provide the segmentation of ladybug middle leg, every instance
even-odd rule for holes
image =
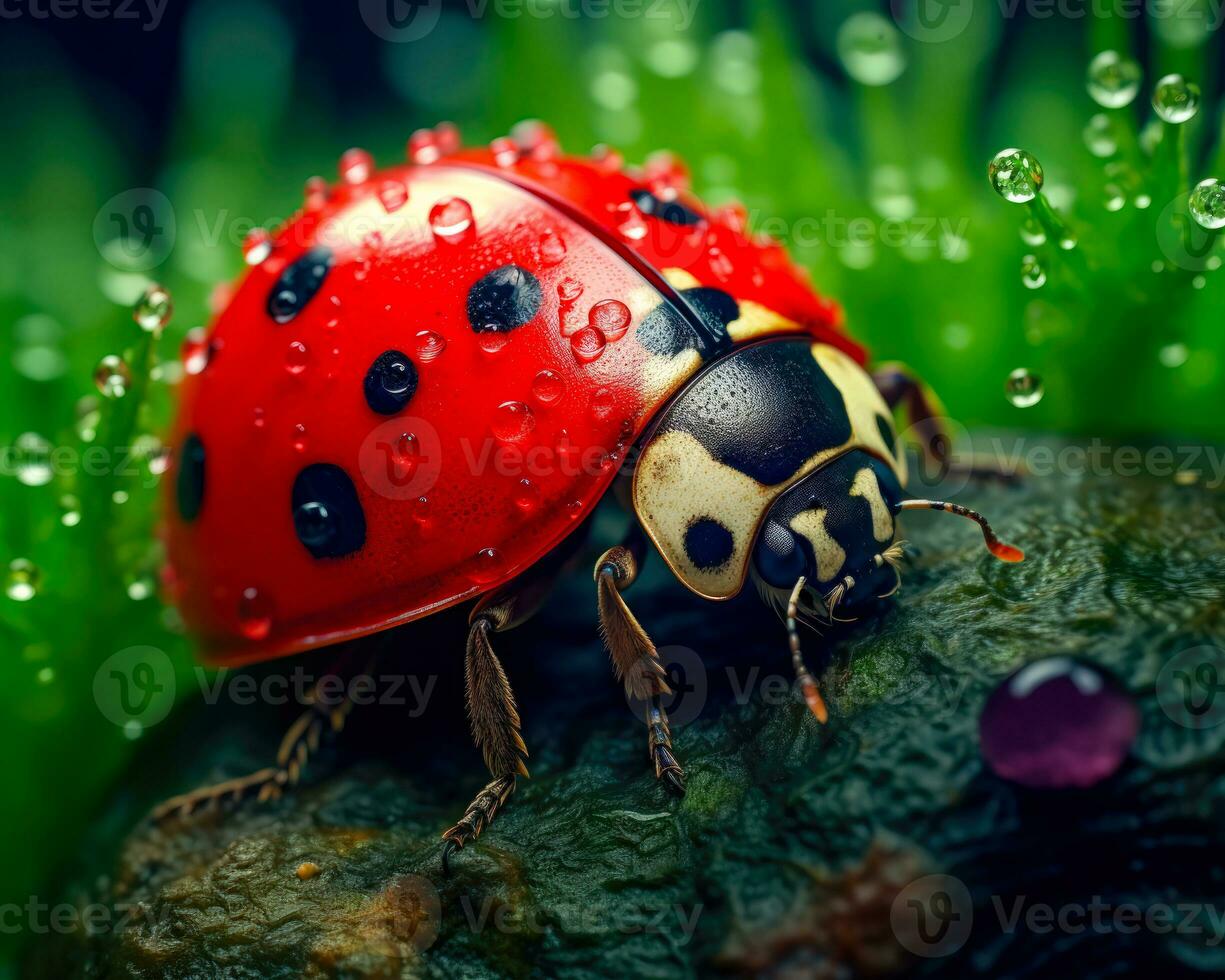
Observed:
[[[628,696],[646,702],[645,715],[648,732],[648,755],[654,765],[656,778],[663,780],[670,790],[681,796],[685,791],[684,771],[673,753],[670,728],[661,697],[670,692],[655,645],[630,610],[620,593],[635,582],[645,551],[645,540],[640,532],[632,535],[626,544],[609,549],[596,561],[595,574],[601,631],[618,677],[623,683]]]
[[[1017,470],[1005,468],[997,459],[974,456],[968,464],[956,462],[951,458],[952,442],[945,425],[946,411],[935,393],[905,365],[895,362],[881,365],[873,374],[873,380],[890,409],[902,406],[924,456],[938,465],[942,477],[951,474],[998,480],[1008,482],[1023,474]]]

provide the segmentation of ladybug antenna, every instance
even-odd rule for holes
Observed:
[[[1024,560],[1024,552],[1018,548],[1000,541],[986,519],[976,511],[955,503],[935,500],[918,499],[902,500],[895,507],[896,511],[927,509],[928,510],[947,511],[974,521],[980,526],[988,550],[999,560],[1010,563],[1016,563]]]
[[[801,686],[807,705],[819,722],[824,723],[828,720],[828,711],[819,691],[818,685],[804,663],[798,629],[798,608],[799,598],[806,583],[806,578],[802,576],[797,580],[788,600],[786,623],[793,665],[797,680]]]

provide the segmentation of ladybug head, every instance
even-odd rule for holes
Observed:
[[[895,593],[901,580],[897,566],[901,556],[901,544],[895,541],[894,509],[902,494],[892,470],[866,452],[853,450],[795,484],[774,503],[766,517],[754,549],[754,572],[760,588],[770,602],[782,606],[801,576],[805,581],[801,608],[822,619],[857,618],[870,607]]]

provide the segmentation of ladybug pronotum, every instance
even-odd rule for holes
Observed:
[[[613,488],[634,517],[631,537],[598,558],[594,572],[599,625],[627,693],[647,703],[649,749],[657,777],[677,793],[685,789],[661,697],[668,692],[655,647],[625,601],[649,542],[684,586],[708,600],[729,600],[750,581],[786,618],[795,673],[813,713],[823,721],[827,710],[801,655],[797,622],[863,616],[896,590],[900,577],[896,519],[903,509],[945,509],[977,521],[993,555],[1021,561],[1021,551],[999,542],[982,516],[952,503],[904,499],[905,455],[894,429],[893,408],[903,408],[929,448],[943,448],[935,402],[908,372],[896,365],[868,374],[866,352],[843,331],[840,307],[815,293],[778,243],[748,233],[742,208],[708,209],[688,193],[683,167],[669,156],[630,170],[609,150],[588,158],[564,157],[548,128],[534,122],[481,150],[462,150],[452,126],[413,135],[409,163],[376,173],[361,150],[345,154],[337,187],[311,181],[304,208],[264,246],[211,329],[205,366],[186,377],[173,438],[176,454],[165,520],[171,595],[214,663],[240,664],[350,640],[472,601],[465,665],[472,730],[493,778],[445,836],[444,859],[483,831],[527,771],[513,694],[490,638],[533,614],[596,504]],[[309,710],[290,731],[273,767],[169,801],[158,813],[183,813],[220,795],[272,797],[294,781],[325,725],[340,726],[345,709]]]

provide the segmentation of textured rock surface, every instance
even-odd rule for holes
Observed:
[[[981,508],[1030,560],[1008,567],[987,557],[973,526],[947,516],[915,515],[906,524],[914,548],[896,606],[883,618],[806,641],[814,658],[825,648],[832,722],[820,729],[792,693],[782,626],[750,595],[723,606],[702,603],[668,582],[657,560],[630,596],[638,615],[677,662],[676,741],[690,784],[682,802],[667,798],[646,767],[645,734],[612,681],[596,634],[589,572],[576,571],[541,618],[497,643],[520,699],[533,772],[491,829],[442,876],[437,838],[485,779],[462,716],[462,618],[452,617],[385,639],[382,672],[403,670],[434,686],[424,712],[390,705],[359,709],[341,743],[311,768],[308,783],[277,802],[155,828],[141,817],[161,797],[267,764],[290,709],[201,704],[159,728],[90,839],[77,847],[65,893],[80,903],[107,902],[117,927],[47,938],[27,964],[34,976],[595,976],[681,977],[719,972],[793,976],[886,975],[906,970],[950,976],[1150,974],[1225,970],[1225,947],[1206,912],[1197,920],[1202,932],[1122,928],[1036,935],[1022,922],[1010,933],[998,917],[1035,904],[1211,903],[1224,912],[1225,725],[1187,727],[1162,710],[1154,691],[1162,666],[1187,648],[1225,644],[1225,496],[1165,479],[1064,476],[1028,480],[1021,488],[966,486],[956,498]],[[1143,721],[1135,751],[1119,773],[1091,791],[1048,793],[1011,788],[983,768],[977,747],[977,714],[994,684],[1026,659],[1057,653],[1081,656],[1112,670],[1138,699]],[[907,899],[928,894],[910,883],[932,872],[954,876],[966,889],[950,892],[957,913],[945,946],[973,924],[964,947],[944,957],[917,957],[908,952]],[[304,861],[318,864],[320,874],[302,881],[295,872]]]

